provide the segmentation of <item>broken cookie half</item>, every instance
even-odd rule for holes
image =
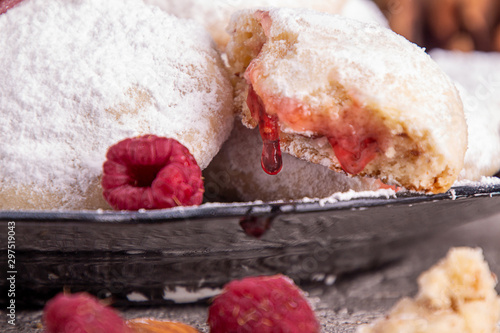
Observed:
[[[491,273],[480,249],[463,247],[451,249],[445,258],[420,276],[418,280],[419,291],[414,299],[402,298],[384,318],[368,326],[361,326],[357,333],[459,333],[498,333],[498,325],[500,318],[500,299],[495,290],[496,276]]]
[[[263,141],[262,167],[270,174],[277,174],[281,168],[281,151],[324,166],[353,175],[376,177],[387,183],[402,186],[408,189],[433,193],[445,192],[454,183],[463,165],[467,142],[467,129],[461,100],[453,83],[422,49],[386,28],[341,17],[302,9],[254,9],[235,12],[228,28],[231,38],[226,50],[230,67],[235,77],[236,93],[236,104],[239,108],[245,125],[252,128],[258,125]]]

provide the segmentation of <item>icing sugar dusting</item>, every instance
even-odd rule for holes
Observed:
[[[224,100],[232,100],[231,88],[212,40],[203,28],[190,21],[177,19],[138,0],[53,0],[27,0],[0,16],[0,63],[9,65],[0,67],[0,109],[2,120],[0,124],[0,185],[4,186],[39,188],[51,193],[60,192],[67,196],[67,200],[83,197],[88,188],[99,177],[107,147],[126,137],[149,133],[175,138],[188,147],[202,168],[206,166],[226,137],[232,126],[232,107]],[[220,112],[220,117],[216,118],[214,112]]]

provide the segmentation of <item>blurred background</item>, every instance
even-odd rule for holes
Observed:
[[[428,49],[439,48],[451,50],[470,51],[474,50],[481,51],[500,51],[500,0],[374,0],[387,18],[393,30],[415,43]]]

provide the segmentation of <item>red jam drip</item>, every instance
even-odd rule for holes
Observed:
[[[264,171],[271,175],[276,175],[282,170],[282,159],[280,147],[278,117],[275,115],[271,115],[267,114],[265,107],[260,97],[256,93],[250,84],[247,99],[247,104],[251,112],[253,118],[258,121],[260,134],[263,141],[263,149],[261,159],[261,164]]]
[[[0,15],[6,12],[13,7],[20,3],[23,0],[0,0]]]
[[[337,138],[335,137],[330,137],[329,141],[343,170],[350,174],[355,175],[361,172],[370,161],[374,159],[378,151],[378,146],[377,141],[373,138],[360,138],[355,135]]]
[[[273,221],[276,215],[270,216],[263,216],[259,217],[253,216],[245,216],[240,219],[240,225],[245,233],[246,234],[253,237],[258,238],[262,237],[270,228]]]

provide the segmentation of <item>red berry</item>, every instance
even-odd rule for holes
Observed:
[[[123,210],[154,209],[168,208],[176,206],[183,206],[198,205],[202,203],[204,189],[201,171],[196,161],[187,148],[174,139],[159,137],[152,134],[138,137],[125,139],[110,147],[106,155],[107,160],[103,163],[103,174],[101,182],[104,197],[114,209]]]
[[[113,309],[102,304],[95,298],[87,293],[65,294],[62,293],[57,295],[45,305],[43,316],[43,320],[46,333],[83,333],[96,332],[119,333],[132,333],[132,331],[125,323],[125,322]]]
[[[320,327],[314,313],[302,292],[290,279],[282,275],[253,277],[232,281],[226,285],[222,293],[215,298],[209,309],[208,322],[211,333],[238,333],[242,332],[277,333],[316,333],[320,331]]]

